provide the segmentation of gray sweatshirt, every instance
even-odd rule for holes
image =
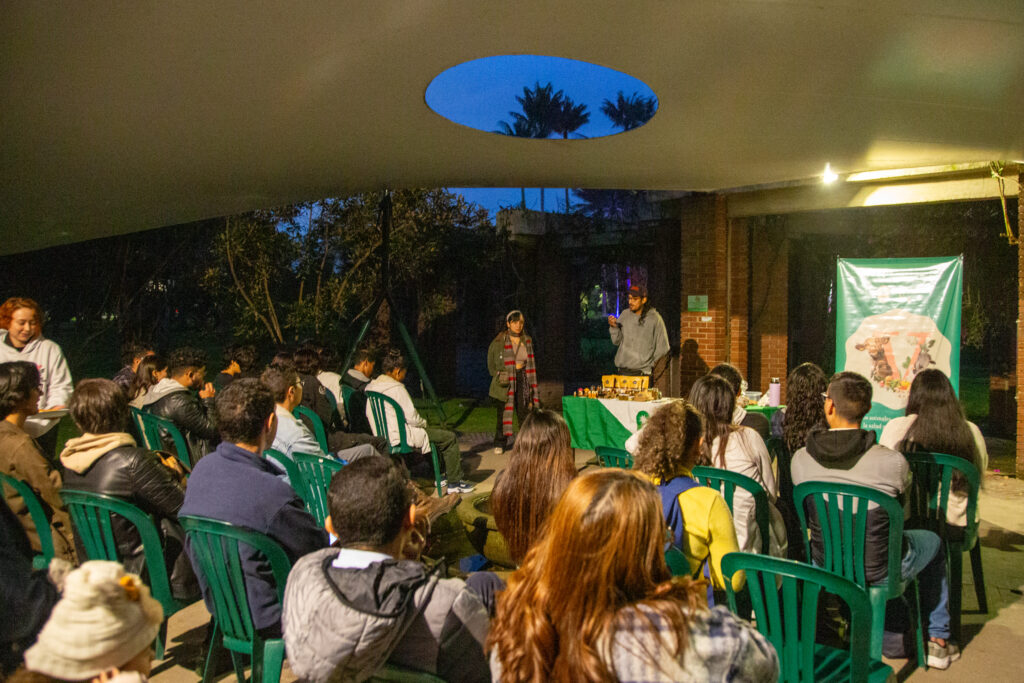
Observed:
[[[642,325],[639,315],[627,309],[618,318],[619,326],[610,328],[610,335],[612,343],[619,347],[614,360],[616,368],[638,371],[648,375],[652,372],[655,362],[669,352],[670,346],[665,324],[659,313],[652,307],[648,311]]]

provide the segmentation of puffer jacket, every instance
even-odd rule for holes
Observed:
[[[485,609],[477,596],[460,579],[442,579],[418,562],[390,560],[372,563],[364,569],[341,569],[331,566],[340,551],[334,547],[305,555],[291,570],[285,593],[282,622],[289,663],[298,677],[311,683],[366,680],[386,662],[436,675],[447,681],[490,681],[490,672],[482,649],[489,625]]]
[[[199,595],[198,584],[183,546],[183,532],[176,519],[184,499],[184,490],[170,470],[161,463],[157,455],[147,449],[136,447],[131,436],[125,433],[88,434],[69,440],[61,454],[61,461],[65,468],[64,488],[104,494],[125,500],[153,516],[160,534],[174,596],[183,599],[196,599]],[[112,515],[112,527],[117,544],[117,552],[127,571],[138,574],[148,581],[142,542],[136,527],[118,515]]]
[[[169,419],[175,423],[187,441],[191,457],[190,461],[193,466],[202,457],[212,451],[220,441],[218,428],[213,417],[213,399],[199,399],[190,390],[171,378],[165,378],[150,389],[144,396],[141,402],[142,409],[155,415]],[[169,435],[162,435],[164,450],[175,452],[173,441]]]

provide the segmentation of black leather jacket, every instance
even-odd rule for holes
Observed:
[[[67,469],[64,478],[64,488],[104,494],[123,499],[153,516],[158,528],[164,548],[165,559],[171,575],[172,591],[179,597],[195,592],[195,579],[183,550],[181,528],[176,519],[184,500],[184,490],[169,469],[162,465],[156,455],[146,449],[132,446],[123,446],[113,449],[96,459],[88,469],[80,473]],[[147,579],[142,542],[139,533],[133,525],[119,515],[113,515],[111,520],[119,556],[126,569]],[[79,548],[79,557],[86,557],[83,549]]]
[[[200,400],[189,391],[176,391],[165,396],[145,408],[149,413],[170,419],[182,432],[188,444],[191,457],[190,461],[193,466],[202,457],[213,450],[220,441],[218,428],[212,416],[212,399]],[[169,436],[164,439],[164,450],[174,453],[175,449],[172,441]]]

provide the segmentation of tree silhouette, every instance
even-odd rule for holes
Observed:
[[[643,125],[653,117],[657,109],[657,98],[652,96],[645,97],[636,92],[627,98],[620,90],[615,103],[605,98],[600,110],[605,114],[615,127],[621,128],[625,132]]]
[[[533,89],[524,86],[522,95],[515,98],[520,106],[520,111],[510,111],[511,124],[500,120],[498,133],[538,139],[545,139],[555,132],[555,126],[562,109],[563,91],[554,91],[553,86],[550,82],[543,86],[537,81]],[[544,188],[540,188],[541,198],[541,211],[544,212]],[[523,190],[523,203],[525,207],[525,190]]]
[[[590,116],[586,104],[575,104],[571,98],[563,95],[559,108],[556,113],[553,127],[555,132],[561,134],[564,139],[568,139],[569,133],[574,132],[584,125],[589,122]],[[569,188],[565,188],[565,212],[569,213]]]

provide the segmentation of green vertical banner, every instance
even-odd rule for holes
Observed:
[[[911,382],[918,372],[928,368],[939,369],[949,377],[955,391],[959,390],[960,336],[962,288],[962,256],[947,258],[846,259],[838,259],[837,301],[836,368],[859,373],[871,381],[873,389],[872,409],[865,418],[862,427],[879,432],[891,418],[904,415]]]

